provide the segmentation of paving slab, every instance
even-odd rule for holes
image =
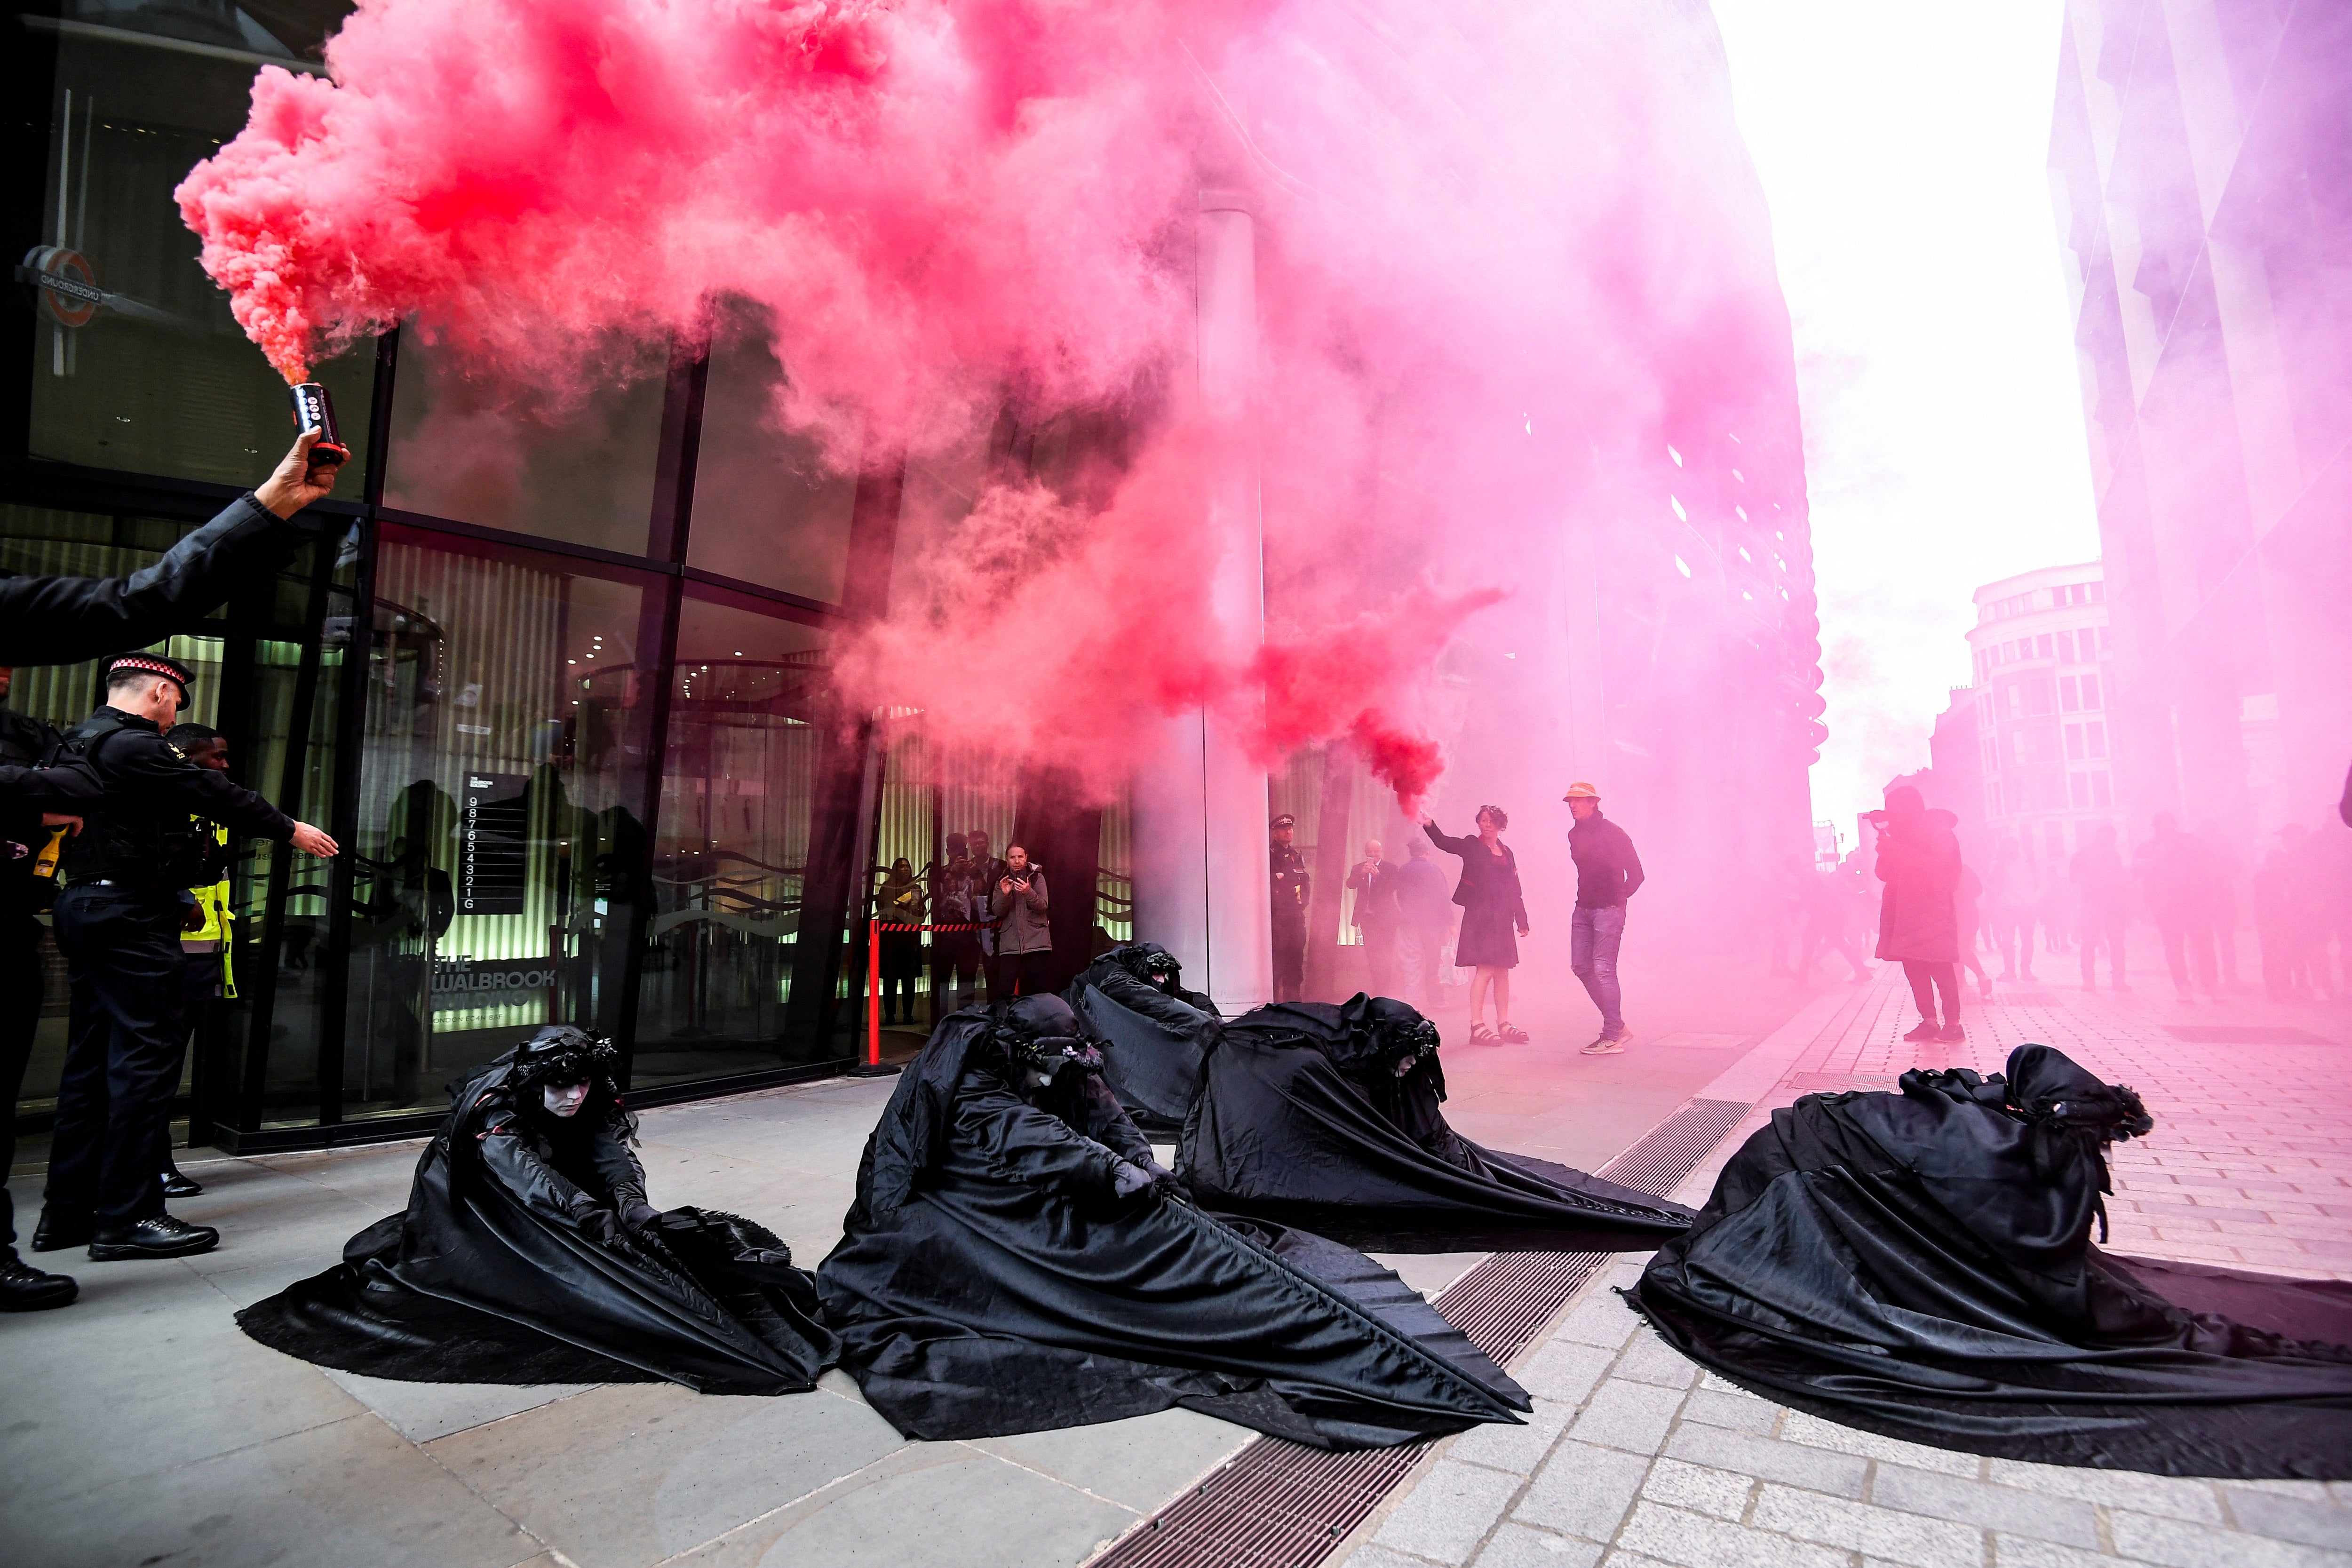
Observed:
[[[1351,1566],[1397,1568],[1398,1563],[1587,1563],[1613,1568],[2125,1568],[2133,1563],[2201,1568],[2352,1568],[2352,1483],[2218,1481],[1997,1460],[1893,1439],[1785,1408],[1685,1363],[1612,1295],[1640,1259],[1625,1258],[1603,1272],[1514,1363],[1513,1373],[1554,1412],[1572,1410],[1563,1436],[1485,1539],[1465,1552],[1458,1535],[1472,1511],[1455,1507],[1442,1554],[1413,1552],[1412,1531],[1391,1532],[1387,1520],[1416,1517],[1419,1477],[1357,1533],[1396,1559],[1353,1555]],[[2115,1150],[2111,1251],[2339,1279],[2352,1272],[2352,1096],[2341,1084],[2335,1045],[2212,1047],[2172,1033],[2185,1017],[2210,1023],[2217,1009],[2047,984],[2020,1001],[1971,1002],[1966,1044],[1919,1046],[1899,1038],[1915,1022],[1906,988],[1887,971],[1869,983],[1815,999],[1696,1092],[1753,1109],[1675,1194],[1696,1205],[1738,1144],[1797,1095],[1822,1089],[1892,1086],[1908,1068],[1961,1066],[1999,1072],[2010,1049],[2031,1039],[2055,1045],[2103,1077],[2139,1089],[2158,1122],[2154,1136]],[[2231,1005],[2231,1018],[2352,1041],[2352,1006],[2281,1008],[2245,997]],[[1449,1439],[1432,1475],[1478,1463],[1524,1474],[1524,1456],[1485,1432]]]

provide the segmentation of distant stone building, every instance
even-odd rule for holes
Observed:
[[[1986,854],[2012,838],[2029,858],[2049,868],[2063,865],[2094,825],[2126,821],[2115,778],[2115,671],[2105,584],[2098,562],[2042,568],[1985,585],[1974,593],[1978,620],[1968,635],[1975,681],[1938,721],[1937,774],[1942,775],[1963,732],[1958,709],[1967,709],[1966,743],[1973,745],[1976,801],[1961,814],[1981,826],[1973,847]]]

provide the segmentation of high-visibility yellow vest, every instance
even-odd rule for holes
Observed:
[[[197,887],[191,890],[206,920],[202,930],[183,932],[184,944],[213,943],[222,964],[222,997],[232,1000],[237,996],[233,973],[232,946],[232,926],[236,917],[230,906],[231,888],[226,877],[216,884]],[[229,841],[227,827],[215,825],[215,840],[226,848]]]

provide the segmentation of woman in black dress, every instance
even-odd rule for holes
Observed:
[[[1507,815],[1498,806],[1484,805],[1475,814],[1476,836],[1454,839],[1442,833],[1431,818],[1423,818],[1423,829],[1435,846],[1462,858],[1463,871],[1453,900],[1464,911],[1456,942],[1455,965],[1475,969],[1471,994],[1471,1042],[1525,1043],[1529,1037],[1509,1022],[1509,972],[1518,962],[1516,937],[1528,936],[1529,930],[1515,856],[1499,836],[1507,826]],[[1481,1018],[1490,990],[1495,1003],[1495,1026],[1490,1029]]]

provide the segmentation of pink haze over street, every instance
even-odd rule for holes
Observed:
[[[1203,702],[1230,715],[1268,761],[1302,743],[1348,737],[1411,811],[1464,742],[1461,706],[1432,683],[1444,650],[1471,623],[1511,647],[1551,592],[1549,560],[1565,521],[1638,512],[1688,578],[1701,547],[1671,541],[1669,439],[1796,444],[1753,387],[1786,373],[1789,326],[1776,289],[1725,280],[1723,247],[1756,252],[1762,219],[1746,168],[1654,176],[1697,143],[1654,23],[1621,23],[1606,6],[1295,4],[968,0],[783,5],[698,0],[368,0],[327,46],[332,80],[262,70],[247,129],[180,187],[181,207],[247,331],[287,376],[356,338],[404,321],[484,380],[569,389],[646,372],[648,345],[709,335],[717,311],[751,313],[790,372],[769,415],[850,470],[973,448],[1001,418],[1107,429],[1055,485],[1000,475],[949,518],[918,519],[916,583],[838,664],[854,695],[923,707],[946,741],[1045,750],[1097,788],[1112,788],[1160,715]],[[1221,426],[1194,393],[1191,226],[1204,188],[1241,188],[1262,216],[1257,383],[1247,411]],[[1234,648],[1215,632],[1199,453],[1242,441],[1262,462],[1269,632],[1264,647]],[[1574,760],[1536,747],[1502,771],[1522,802],[1556,799]],[[1683,728],[1738,725],[1696,685],[1677,694]],[[1810,621],[1809,563],[1793,544],[1780,568]],[[1529,703],[1565,713],[1564,689]]]

